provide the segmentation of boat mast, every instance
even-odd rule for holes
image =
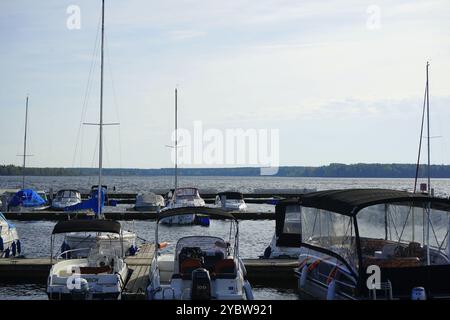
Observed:
[[[427,184],[428,190],[428,195],[432,197],[431,182],[431,178],[430,169],[431,165],[430,160],[430,123],[429,100],[429,63],[427,60],[426,71],[426,90],[427,112],[427,144],[428,162],[427,175],[428,180]],[[429,201],[427,211],[427,265],[430,265],[430,250],[429,245],[430,239],[430,219],[431,203]]]
[[[28,111],[28,104],[29,98],[27,95],[26,100],[26,105],[25,122],[24,139],[23,152],[23,156],[22,175],[22,189],[25,189],[25,174],[26,160],[27,152],[26,154],[27,142],[27,131]]]
[[[102,203],[101,194],[102,196],[102,176],[103,140],[103,84],[104,62],[104,0],[102,0],[102,15],[101,38],[101,67],[100,90],[100,110],[99,133],[99,165],[98,188],[98,214],[101,218],[103,215],[101,211]]]
[[[177,121],[177,88],[175,88],[175,174],[174,185],[175,189],[174,192],[175,194],[177,187],[178,184],[177,179],[178,169],[177,160],[178,154],[177,150],[178,146],[178,139],[177,130],[178,126]]]

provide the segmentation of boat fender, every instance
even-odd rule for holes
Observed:
[[[425,288],[423,287],[415,287],[412,289],[411,298],[413,300],[426,300],[426,295]]]
[[[330,272],[327,279],[327,284],[329,284],[333,281],[336,276],[338,270],[338,266],[335,266]]]
[[[10,254],[10,249],[8,248],[6,248],[4,256],[6,257],[4,258],[9,258]]]
[[[0,237],[0,251],[3,251],[4,249],[4,242],[2,237]]]
[[[302,269],[301,271],[301,275],[299,281],[299,287],[301,288],[305,286],[306,284],[307,277],[308,273],[308,266],[305,264]]]
[[[336,282],[334,279],[328,284],[327,295],[327,300],[335,300]]]
[[[137,248],[135,246],[131,245],[128,251],[129,251],[129,255],[134,256],[136,254],[137,250]]]
[[[322,260],[318,259],[316,260],[312,263],[310,264],[308,268],[308,272],[310,272],[314,270],[321,262],[321,261]]]
[[[17,250],[17,246],[15,241],[13,241],[11,245],[11,250],[12,256],[16,256]]]
[[[254,300],[254,298],[252,288],[250,282],[246,280],[244,283],[243,287],[246,297],[247,300]]]
[[[20,255],[22,251],[21,247],[21,243],[20,240],[18,240],[16,241],[17,245],[17,251],[19,255]]]

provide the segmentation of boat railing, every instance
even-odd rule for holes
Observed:
[[[58,260],[64,255],[70,252],[83,251],[90,250],[90,248],[79,248],[75,249],[72,249],[64,251],[59,254],[54,258],[57,260]]]
[[[370,290],[370,294],[373,300],[377,300],[378,299],[377,295],[377,291],[382,290],[384,290],[385,296],[384,295],[385,300],[387,297],[389,300],[393,300],[392,283],[388,280],[385,282],[381,282],[380,284],[380,288],[378,289],[375,287]]]

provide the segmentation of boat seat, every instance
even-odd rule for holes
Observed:
[[[180,273],[181,275],[185,275],[186,274],[191,275],[192,271],[193,271],[198,268],[201,268],[202,266],[202,261],[199,259],[192,258],[188,258],[181,262],[180,269]]]
[[[220,275],[230,274],[234,275],[236,272],[235,264],[234,259],[224,259],[217,262],[214,267],[214,273],[216,277],[220,277]]]
[[[95,267],[80,267],[80,274],[96,274],[107,273],[111,273],[112,271],[111,267],[106,265],[107,266]]]
[[[206,252],[204,259],[203,267],[209,271],[210,273],[214,272],[215,265],[220,261],[224,259],[224,253],[221,251],[216,251],[212,252]]]

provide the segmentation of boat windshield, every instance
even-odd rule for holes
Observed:
[[[314,208],[302,207],[301,212],[302,221],[301,229],[302,242],[334,252],[343,258],[350,266],[356,270],[358,263],[358,256],[355,243],[353,218],[351,217],[329,211]]]
[[[198,194],[198,190],[195,188],[181,188],[176,190],[176,197],[188,197],[197,196]]]
[[[423,203],[423,207],[413,206],[409,203],[384,204],[371,206],[360,211],[357,216],[359,233],[361,238],[363,254],[373,255],[385,257],[390,256],[406,256],[407,252],[418,251],[413,255],[421,260],[425,258],[427,243],[436,252],[443,257],[447,255],[449,216],[449,212],[435,209],[428,209],[427,203]],[[435,264],[438,264],[438,260],[444,263],[449,263],[442,259],[437,259]]]
[[[301,213],[300,206],[298,205],[291,205],[286,207],[284,224],[283,225],[283,233],[288,234],[301,234]]]

